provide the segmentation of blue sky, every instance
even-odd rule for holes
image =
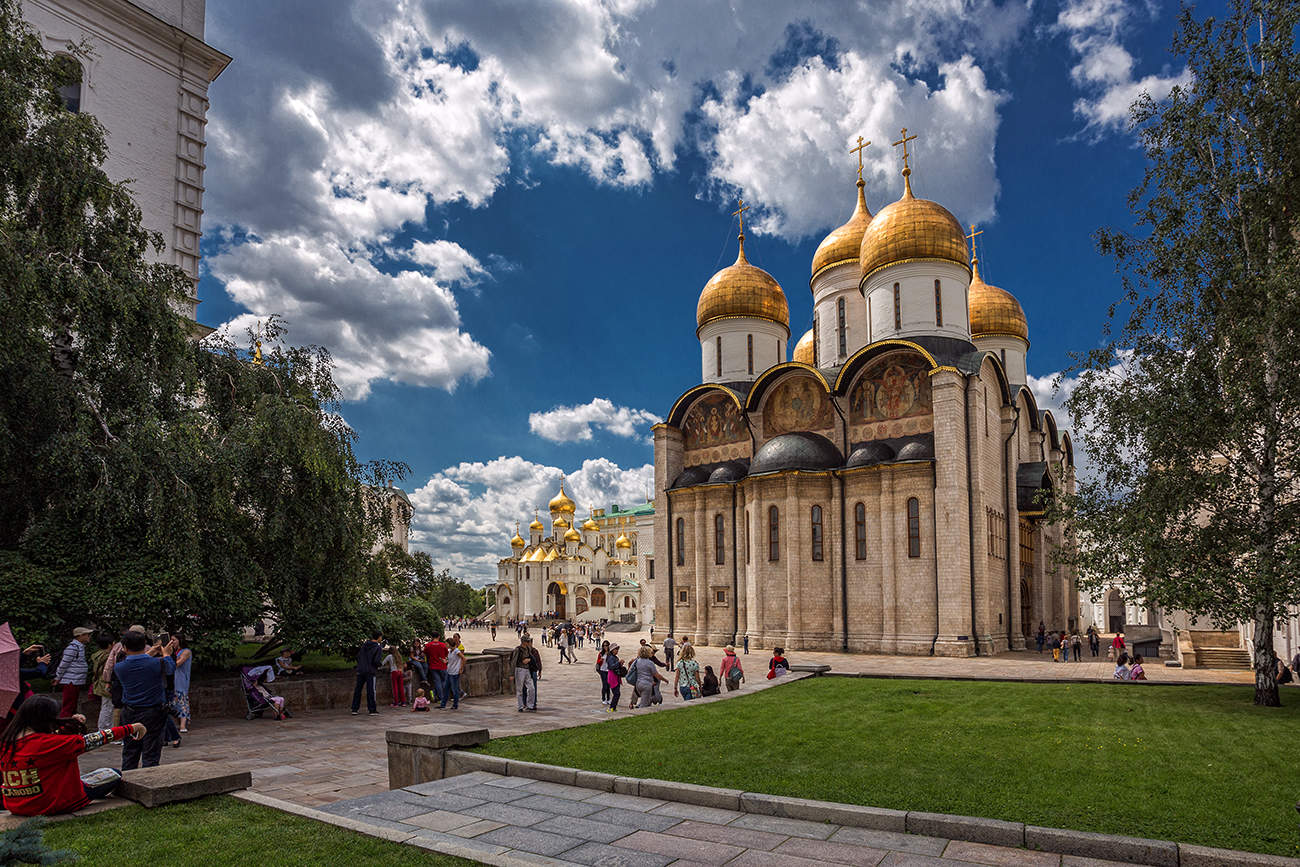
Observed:
[[[738,192],[755,205],[747,253],[780,281],[790,301],[792,344],[810,322],[809,261],[818,241],[852,212],[856,161],[846,152],[858,134],[868,137],[868,204],[876,211],[902,190],[893,141],[902,125],[917,135],[913,182],[917,195],[941,201],[964,223],[979,222],[983,276],[1017,295],[1030,318],[1030,373],[1046,381],[1096,341],[1118,284],[1112,263],[1096,254],[1091,235],[1099,226],[1129,224],[1125,198],[1142,173],[1142,157],[1124,126],[1127,104],[1143,89],[1162,96],[1183,72],[1169,52],[1175,6],[1102,0],[1039,2],[694,3],[621,0],[524,5],[503,2],[242,2],[209,5],[207,39],[235,60],[211,88],[201,321],[237,333],[261,316],[282,314],[292,342],[324,344],[334,353],[360,456],[402,459],[411,465],[416,544],[473,581],[491,576],[516,520],[547,501],[563,471],[583,506],[638,501],[652,480],[648,426],[701,377],[693,314],[700,287],[735,256],[734,200]]]

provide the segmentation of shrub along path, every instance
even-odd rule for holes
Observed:
[[[622,718],[599,725],[493,740],[486,753],[604,772],[883,807],[991,817],[1040,825],[1162,839],[1293,856],[1300,855],[1295,806],[1300,795],[1291,746],[1300,740],[1300,704],[1293,702],[1278,710],[1253,707],[1250,687],[1222,685],[1164,687],[1147,684],[1055,684],[818,678],[741,698],[677,712]]]

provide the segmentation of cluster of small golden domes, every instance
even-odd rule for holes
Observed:
[[[862,278],[890,265],[917,260],[943,260],[972,269],[969,304],[972,337],[1005,333],[1028,340],[1028,326],[1022,309],[1012,294],[980,280],[977,261],[972,262],[962,226],[946,208],[935,202],[914,197],[911,189],[905,142],[912,140],[903,132],[904,153],[904,191],[902,197],[873,216],[866,203],[860,158],[856,206],[848,221],[828,234],[818,247],[812,259],[812,276],[827,268],[856,260]],[[725,317],[753,317],[771,320],[789,327],[788,302],[778,282],[767,272],[748,263],[744,250],[743,213],[747,208],[742,204],[736,213],[741,219],[740,246],[737,262],[717,272],[704,287],[697,308],[697,326]],[[794,348],[794,361],[814,364],[813,337],[811,330],[802,336]],[[859,153],[864,145],[859,138]]]
[[[576,503],[566,494],[562,477],[560,491],[548,504],[549,511],[557,516],[552,523],[555,531],[566,530],[562,537],[566,543],[581,543],[581,534],[566,515],[573,516],[576,510]],[[581,525],[581,530],[585,532],[600,532],[600,527],[590,515]],[[519,534],[518,524],[516,524],[516,531],[510,542],[512,548],[522,549],[528,544]],[[631,549],[631,543],[625,535],[620,535],[614,544],[617,549]],[[531,532],[543,532],[545,527],[536,514],[529,526]]]

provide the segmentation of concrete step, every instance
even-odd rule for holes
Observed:
[[[1198,666],[1208,668],[1239,669],[1251,669],[1251,657],[1247,651],[1239,649],[1209,648],[1198,648],[1196,654]]]

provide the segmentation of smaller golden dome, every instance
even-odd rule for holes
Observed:
[[[619,549],[631,549],[631,543],[625,535],[620,535],[615,543],[615,547]]]
[[[812,329],[808,329],[795,345],[793,352],[793,361],[803,363],[811,366],[815,366],[814,333]]]
[[[977,258],[972,263],[973,274],[968,297],[971,338],[987,336],[1014,336],[1028,342],[1028,324],[1023,309],[1015,297],[1004,289],[985,283],[979,273]]]
[[[890,265],[917,260],[942,260],[954,263],[968,269],[970,260],[964,231],[956,219],[946,208],[935,202],[914,197],[910,185],[910,170],[904,169],[905,191],[900,199],[882,209],[871,221],[863,234],[859,255],[861,279],[865,279],[875,272]]]
[[[818,247],[812,260],[812,276],[829,266],[858,259],[863,236],[872,220],[872,215],[865,201],[865,182],[859,178],[857,182],[857,203],[854,211],[848,221],[828,234]]]
[[[525,540],[519,535],[518,523],[516,523],[516,530],[514,536],[511,538],[510,543],[512,548],[523,548],[526,544]]]
[[[592,517],[588,517],[582,526],[582,529],[587,532],[599,532],[599,526]]]
[[[737,260],[731,265],[716,272],[702,290],[697,307],[697,329],[716,319],[735,317],[750,317],[770,320],[789,329],[789,311],[787,299],[780,285],[769,273],[749,263],[745,256],[743,232],[739,237],[740,245]]]
[[[562,479],[561,483],[560,492],[549,502],[549,511],[552,513],[573,514],[576,507],[574,501],[567,496],[564,489],[564,483]]]
[[[530,531],[535,531],[540,532],[544,531],[544,526],[538,517],[535,514],[534,520],[529,525]]]
[[[569,528],[570,524],[562,515],[554,520],[553,525],[557,530]]]
[[[581,534],[576,529],[570,528],[564,535],[565,541],[571,543],[577,543],[581,541]]]

